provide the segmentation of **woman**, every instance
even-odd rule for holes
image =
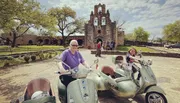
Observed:
[[[60,72],[67,72],[67,71],[69,68],[70,66],[71,70],[72,68],[74,72],[77,72],[78,70],[79,69],[74,67],[78,67],[80,63],[86,67],[86,68],[90,68],[88,64],[87,64],[82,56],[78,50],[78,44],[77,40],[71,40],[70,44],[69,45],[69,49],[66,50],[62,52],[62,54],[58,57],[57,58],[61,60],[68,65],[69,66],[67,66],[63,64],[62,64],[64,69],[61,69]],[[72,81],[76,79],[71,77],[73,76],[62,75],[64,76],[61,76],[61,81],[67,88],[67,85]]]
[[[131,48],[128,52],[126,58],[126,60],[128,64],[128,69],[134,73],[138,71],[137,70],[133,65],[135,65],[134,62],[138,63],[137,58],[135,57],[137,54],[137,50],[135,48]],[[139,72],[137,79],[138,80],[139,80],[141,75]]]

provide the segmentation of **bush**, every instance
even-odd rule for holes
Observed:
[[[25,55],[24,58],[24,59],[26,62],[27,64],[29,62],[30,56],[29,55]]]
[[[40,60],[43,60],[45,57],[43,53],[41,53],[39,54]]]
[[[36,61],[36,55],[34,53],[32,56],[31,54],[31,59],[32,61]]]
[[[45,59],[48,59],[49,57],[49,53],[46,53],[45,55]]]
[[[4,64],[3,67],[9,66],[10,64],[8,60],[4,60]]]

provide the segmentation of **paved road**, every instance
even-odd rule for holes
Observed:
[[[57,70],[57,68],[52,60],[48,60],[44,61],[33,63],[26,64],[14,67],[7,68],[2,70],[0,70],[0,103],[9,103],[10,100],[18,97],[22,95],[25,87],[28,82],[33,79],[39,77],[44,77],[49,79],[55,92],[56,95],[57,93],[57,82],[58,76],[53,72]],[[145,59],[152,59],[153,63],[152,67],[158,81],[158,85],[162,87],[165,91],[167,94],[166,96],[168,100],[168,103],[180,103],[180,59],[176,58],[153,57],[152,57],[147,56],[149,57],[145,57]],[[99,98],[101,103],[121,103],[119,102],[126,103],[143,103],[144,98],[142,97],[144,96],[139,96],[134,99],[120,99],[116,98],[110,99],[110,97],[106,97],[106,98],[101,97]],[[89,50],[81,50],[82,55],[89,64],[93,63],[93,59],[94,61],[96,59],[94,55],[91,55]],[[114,66],[111,61],[111,59],[112,55],[103,55],[103,56],[100,60],[99,66],[108,65]]]

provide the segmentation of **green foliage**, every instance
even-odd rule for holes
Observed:
[[[36,55],[34,54],[31,55],[31,60],[34,61],[36,61]]]
[[[17,13],[13,11],[16,11],[18,7],[17,2],[16,0],[10,0],[12,1],[6,0],[1,0],[0,3],[0,15],[1,13],[0,18],[0,29],[4,28],[7,24],[6,23],[10,22],[12,17],[15,17],[13,16]]]
[[[41,11],[40,8],[40,4],[37,2],[33,0],[20,0],[19,2],[16,0],[11,1],[9,0],[4,0],[0,2],[1,3],[7,4],[8,7],[4,6],[0,6],[0,8],[2,8],[2,10],[0,10],[0,12],[4,12],[6,14],[13,13],[9,16],[10,15],[6,15],[0,16],[0,28],[2,28],[5,33],[7,33],[11,32],[13,35],[12,47],[14,47],[16,42],[16,39],[20,37],[26,33],[29,29],[33,27],[34,28],[52,28],[55,23],[55,19],[54,19],[48,15],[47,14],[47,13]],[[3,19],[6,18],[7,18],[7,20]],[[4,22],[1,22],[2,21]]]
[[[29,63],[30,57],[29,55],[25,55],[24,58],[24,60],[27,62],[25,63]]]
[[[63,39],[63,43],[65,46],[65,42],[69,35],[70,37],[70,35],[75,33],[78,32],[82,32],[84,27],[84,20],[81,18],[76,18],[76,12],[72,9],[70,7],[64,6],[66,7],[58,8],[59,7],[55,8],[51,8],[48,12],[49,15],[56,18],[56,23],[58,27],[58,32],[61,33]],[[66,33],[64,32],[68,33],[66,37],[65,36],[64,34]]]
[[[4,67],[12,65],[17,65],[21,63],[22,61],[18,58],[14,58],[11,56],[6,56],[8,57],[4,60],[1,60],[0,63],[1,61],[0,66],[0,67]]]
[[[146,47],[142,47],[134,46],[119,46],[118,45],[117,50],[121,51],[125,51],[126,52],[132,48],[134,48],[138,51],[142,50],[140,51],[144,52],[158,52],[154,50]]]
[[[132,34],[134,33],[130,33],[125,35],[125,40],[127,40],[134,41],[135,39],[135,35]]]
[[[45,58],[45,54],[44,56],[43,52],[42,51],[39,55],[41,61],[42,60]]]
[[[164,37],[163,38],[167,41],[176,42],[180,42],[180,20],[175,21],[174,23],[170,23],[170,24],[164,26],[163,31]]]
[[[137,27],[139,28],[135,28],[134,31],[133,36],[134,34],[135,38],[136,41],[147,42],[150,34],[141,27]]]
[[[17,53],[21,53],[33,51],[46,50],[50,50],[55,49],[56,50],[64,47],[60,46],[53,46],[55,45],[51,46],[50,45],[46,46],[48,45],[41,46],[37,46],[33,45],[31,46],[20,46],[12,49],[12,54]],[[9,47],[10,46],[0,46],[0,50],[4,52],[0,52],[0,55],[4,55],[11,54]]]

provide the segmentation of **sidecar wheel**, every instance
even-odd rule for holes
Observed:
[[[148,93],[147,93],[145,97],[146,103],[167,103],[167,99],[166,98],[163,94],[155,92],[150,92]]]

